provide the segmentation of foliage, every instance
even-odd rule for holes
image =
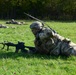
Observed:
[[[65,0],[67,1],[63,0],[1,0],[0,3],[0,17],[1,19],[5,19],[16,18],[14,19],[20,18],[18,19],[25,18],[29,18],[27,17],[22,13],[25,12],[30,13],[32,15],[42,19],[50,19],[54,20],[52,19],[61,20],[76,20],[76,0]]]
[[[0,75],[49,75],[47,74],[52,75],[75,75],[76,73],[76,58],[75,56],[71,56],[67,58],[68,57],[62,56],[57,56],[59,57],[53,56],[44,55],[34,54],[27,54],[19,52],[18,54],[14,53],[15,50],[16,49],[12,47],[11,46],[9,51],[6,51],[6,47],[2,51],[2,46],[0,43]],[[19,41],[21,41],[25,42],[25,45],[28,46],[34,46],[33,41],[34,41],[34,37],[30,30],[29,25],[34,21],[30,21],[24,20],[26,24],[24,25],[18,26],[20,25],[6,24],[5,23],[5,21],[1,20],[0,19],[0,23],[4,24],[7,26],[8,26],[10,27],[5,29],[1,28],[0,31],[0,42],[7,41],[11,42],[16,43]],[[46,22],[49,26],[55,30],[61,35],[65,37],[69,38],[74,42],[76,43],[76,22],[62,22],[50,21],[46,21]],[[23,20],[19,20],[17,21],[21,21]]]

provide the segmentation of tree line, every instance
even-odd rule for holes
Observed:
[[[26,19],[30,18],[23,14],[23,12],[24,12],[28,13],[40,19],[44,19],[48,20],[46,19],[51,20],[76,20],[76,0],[0,0],[0,19],[12,19],[10,18],[19,19],[23,19],[28,18]]]

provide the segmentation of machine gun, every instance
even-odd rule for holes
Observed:
[[[0,43],[1,44],[3,45],[2,49],[6,48],[4,47],[7,46],[7,51],[8,51],[10,46],[17,48],[15,49],[15,53],[19,53],[18,52],[21,48],[21,52],[26,52],[24,53],[30,52],[28,51],[35,52],[36,51],[35,47],[25,46],[24,44],[26,43],[22,42],[19,42],[19,40],[17,44],[15,44],[11,42],[7,42],[3,41],[5,42]],[[28,48],[30,50],[25,49]]]
[[[8,51],[10,46],[17,48],[16,49],[15,51],[17,54],[20,48],[22,52],[23,50],[24,52],[25,48],[24,43],[23,42],[19,42],[19,40],[17,44],[15,44],[11,42],[7,42],[3,41],[5,42],[0,43],[1,44],[3,45],[2,49],[6,48],[4,47],[7,46],[7,51]]]
[[[6,48],[4,47],[7,46],[7,52],[9,50],[9,46],[11,46],[16,47],[14,46],[18,45],[11,42],[7,42],[5,41],[1,43],[0,44],[1,44],[3,45],[2,49]]]

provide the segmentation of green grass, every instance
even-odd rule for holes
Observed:
[[[32,54],[26,54],[19,52],[18,54],[14,53],[15,49],[14,47],[10,47],[10,50],[8,51],[6,51],[6,46],[5,49],[1,50],[2,46],[0,43],[0,75],[75,75],[76,73],[76,58],[75,56],[71,56],[67,58],[68,57],[63,56],[65,57],[59,56],[60,57],[53,56],[49,55],[51,56],[46,55]],[[5,24],[5,21],[4,20],[0,20],[0,23],[10,27],[10,28],[5,29],[1,28],[0,29],[0,42],[6,41],[10,41],[14,43],[18,43],[16,42],[21,41],[25,42],[25,45],[30,46],[34,46],[33,40],[34,42],[34,36],[31,31],[29,27],[30,25],[33,21],[30,21],[24,20],[27,24],[28,25],[24,25],[20,26],[11,24],[9,25]],[[72,40],[72,41],[76,43],[76,22],[62,22],[50,21],[46,21],[46,22],[49,26],[55,30],[61,35]],[[11,28],[11,27],[15,27],[16,28]]]

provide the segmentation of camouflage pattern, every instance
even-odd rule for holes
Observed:
[[[7,21],[6,24],[15,24],[22,25],[26,23],[24,22],[18,22],[13,19],[11,21]]]
[[[32,31],[35,36],[35,41],[34,41],[37,52],[43,54],[58,55],[56,56],[61,55],[69,56],[72,55],[76,55],[76,44],[71,41],[68,39],[61,36],[57,33],[52,30],[51,28],[45,27],[40,28],[40,30],[38,29],[37,31],[37,27],[35,30],[34,25],[36,28],[36,25],[38,26],[42,26],[37,24],[39,23],[35,24],[37,23],[36,22],[32,24],[31,23],[30,27]]]
[[[0,28],[9,28],[7,26],[0,24]]]
[[[33,28],[38,29],[42,29],[43,26],[41,22],[35,21],[37,22],[32,23],[30,26],[31,29],[35,29]]]

